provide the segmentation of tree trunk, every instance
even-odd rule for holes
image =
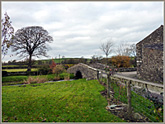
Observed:
[[[32,55],[29,55],[29,60],[27,72],[31,72],[31,63]]]

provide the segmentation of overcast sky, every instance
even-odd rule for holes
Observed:
[[[114,49],[124,42],[131,43],[129,44],[137,43],[151,33],[160,26],[164,24],[163,2],[100,2],[68,2],[62,1],[64,2],[2,2],[2,9],[1,14],[3,19],[4,12],[7,12],[11,19],[15,32],[23,27],[30,26],[41,26],[48,31],[53,38],[53,42],[49,44],[49,49],[48,54],[51,56],[47,59],[58,57],[59,55],[67,57],[78,57],[91,58],[92,55],[99,55],[105,56],[103,52],[99,48],[100,45],[108,40],[112,40],[114,43]],[[9,50],[8,54],[1,61],[20,60],[17,56],[11,56],[13,53]],[[39,59],[46,59],[44,56]]]

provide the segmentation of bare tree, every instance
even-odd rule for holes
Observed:
[[[43,56],[48,57],[46,53],[46,52],[48,49],[46,45],[46,42],[50,42],[54,40],[53,39],[46,30],[39,26],[33,26],[29,27],[25,27],[16,31],[15,35],[12,41],[13,42],[12,47],[12,51],[17,53],[15,54],[18,55],[23,58],[28,56],[28,60],[29,60],[28,64],[28,68],[27,71],[29,72],[31,71],[32,57],[33,56],[40,57],[38,56]]]
[[[112,41],[107,41],[106,43],[102,43],[100,47],[101,50],[105,53],[106,57],[106,64],[108,64],[108,59],[107,59],[109,55],[112,51],[112,47],[113,45]]]
[[[136,55],[136,44],[131,44],[130,47],[129,52],[130,50],[130,56],[131,56],[135,57]]]
[[[97,63],[101,61],[102,58],[103,60],[103,57],[98,55],[94,55],[92,56],[91,57],[91,63]]]
[[[124,56],[129,56],[128,44],[127,43],[123,43],[121,44],[117,47],[116,51],[115,51],[117,55]]]
[[[124,43],[121,44],[117,47],[116,52],[117,55],[126,56],[131,56],[135,57],[136,55],[136,45],[134,44],[128,45],[130,44]]]
[[[5,15],[4,19],[1,20],[2,30],[1,28],[2,32],[2,35],[1,33],[2,38],[2,42],[1,40],[2,44],[1,46],[2,50],[2,54],[5,56],[7,53],[8,49],[11,45],[12,44],[11,39],[13,37],[14,33],[14,29],[11,24],[10,18],[7,13],[3,14]]]

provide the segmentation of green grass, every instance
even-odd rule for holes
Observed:
[[[29,77],[27,76],[9,76],[5,77],[2,77],[2,83],[9,82],[16,82],[25,80]]]
[[[87,81],[84,79],[79,80],[71,81],[58,82],[39,84],[33,84],[22,86],[2,86],[2,121],[15,122],[40,122],[44,121],[49,122],[122,122],[123,120],[115,116],[109,112],[105,109],[107,102],[105,98],[100,94],[100,91],[104,90],[104,86],[100,85],[98,81],[94,80]]]
[[[26,69],[4,69],[1,71],[14,72],[24,72],[28,70]],[[32,67],[31,71],[37,71],[39,69],[33,68]]]

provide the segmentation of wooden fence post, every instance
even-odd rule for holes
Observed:
[[[97,69],[97,80],[99,80],[100,82],[99,75],[99,71]]]
[[[132,116],[131,115],[132,110],[131,109],[131,88],[130,83],[131,85],[131,80],[127,82],[127,92],[128,106],[128,117]]]
[[[107,73],[107,98],[111,97],[110,96],[110,83],[109,85],[110,81],[110,75],[111,74]]]
[[[102,83],[102,71],[99,75],[99,78]]]

